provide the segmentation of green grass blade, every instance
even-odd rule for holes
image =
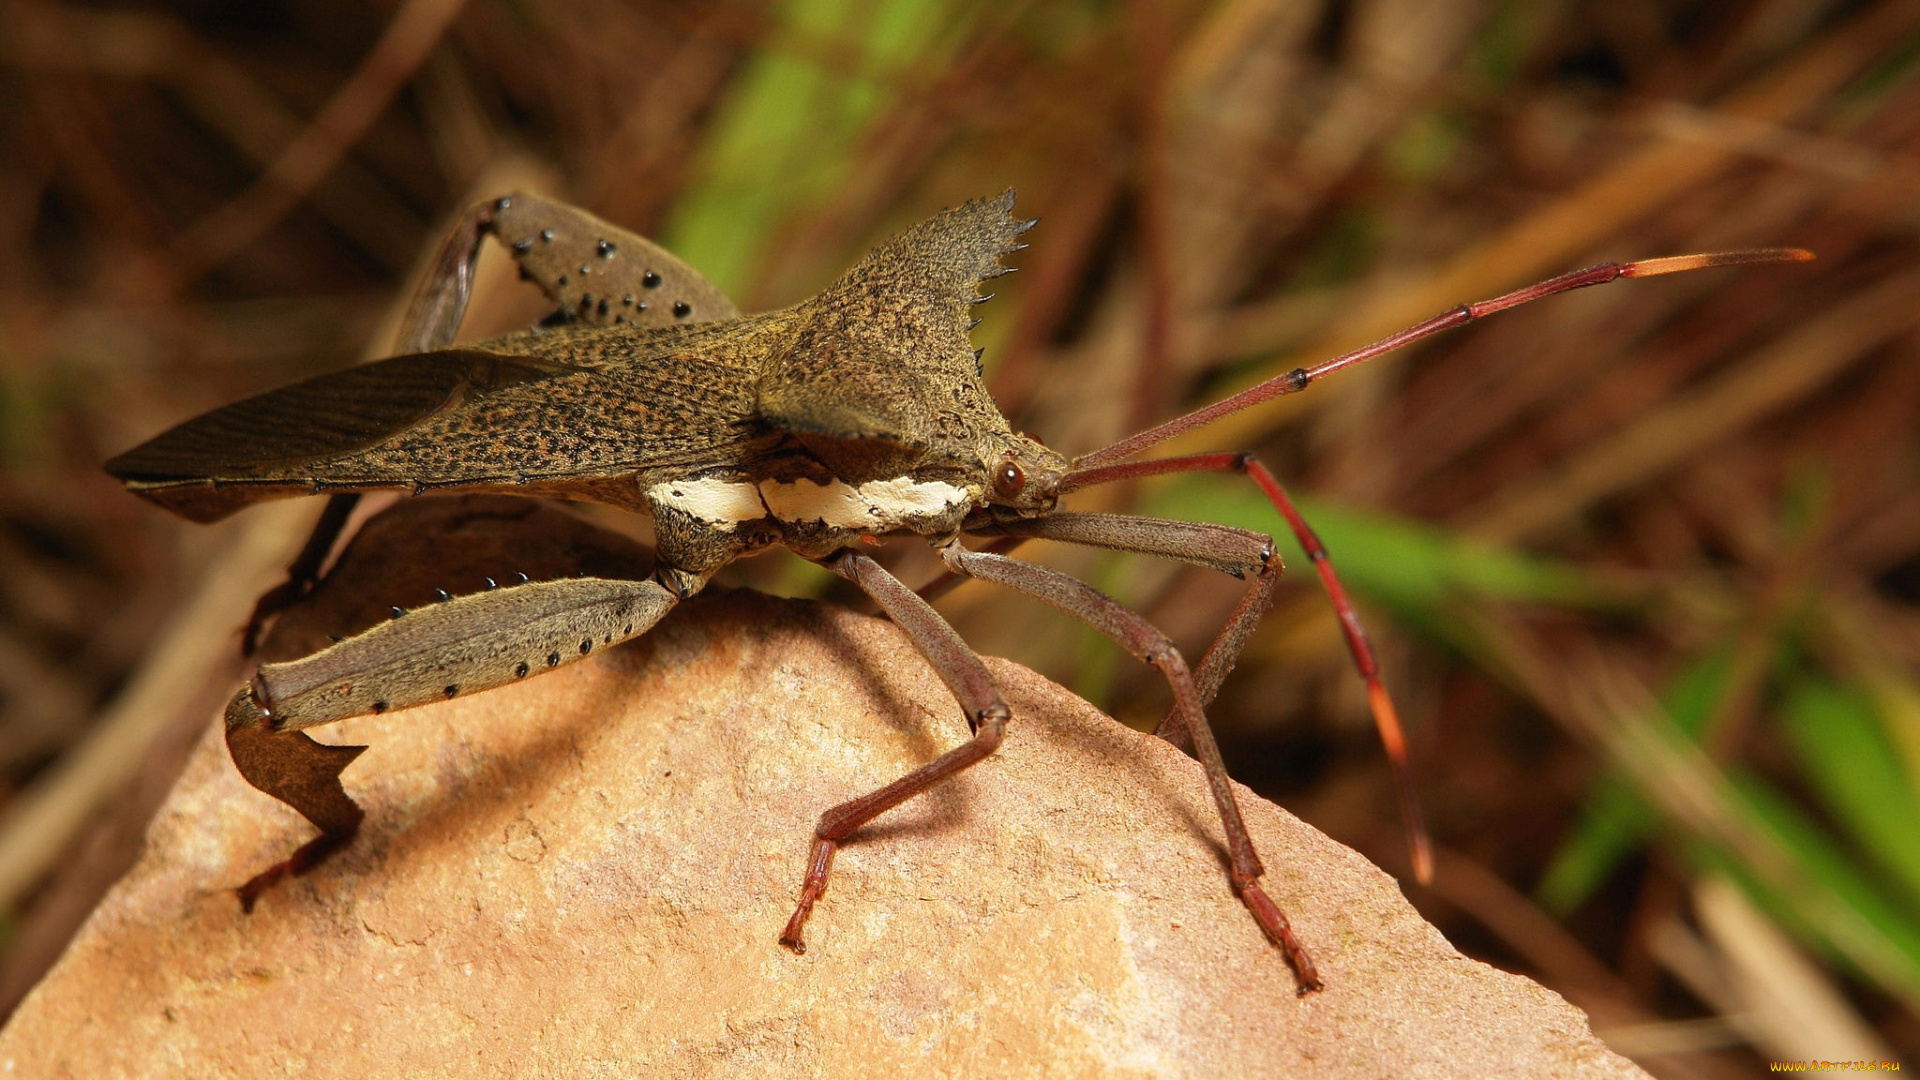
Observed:
[[[1893,902],[1846,858],[1836,840],[1772,787],[1752,775],[1729,775],[1734,808],[1791,858],[1792,866],[1771,868],[1747,866],[1723,852],[1710,855],[1717,864],[1748,883],[1757,901],[1777,915],[1782,923],[1850,969],[1913,1006],[1920,1001],[1920,921],[1911,905]]]
[[[873,4],[840,0],[787,0],[776,16],[779,23],[726,96],[702,148],[688,195],[676,205],[664,233],[665,244],[733,296],[745,296],[766,244],[787,218],[818,202],[846,176],[863,130],[888,100],[884,79],[895,73],[943,67],[974,9],[948,0],[889,0]]]
[[[1591,570],[1460,537],[1410,518],[1344,507],[1314,499],[1298,499],[1299,506],[1329,550],[1345,584],[1357,594],[1445,637],[1449,610],[1461,600],[1484,600],[1609,609],[1631,606],[1638,598],[1631,591]],[[1290,568],[1305,569],[1305,556],[1273,507],[1251,483],[1242,478],[1201,475],[1161,486],[1146,502],[1146,513],[1185,520],[1211,521],[1273,534]]]
[[[1808,675],[1790,685],[1780,715],[1799,762],[1820,801],[1865,853],[1896,880],[1910,898],[1920,903],[1920,833],[1914,826],[1920,819],[1920,802],[1872,703],[1865,695]]]
[[[1614,770],[1599,780],[1579,821],[1555,853],[1536,888],[1536,896],[1546,910],[1563,915],[1575,909],[1598,889],[1627,855],[1658,829],[1660,818],[1655,809]],[[1695,662],[1676,676],[1660,697],[1676,729],[1691,738],[1697,738],[1724,698],[1732,671],[1733,649],[1721,648]]]

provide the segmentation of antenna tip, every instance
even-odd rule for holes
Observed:
[[[1725,252],[1693,254],[1641,260],[1624,265],[1620,270],[1623,277],[1647,277],[1710,268],[1743,265],[1810,261],[1815,258],[1813,252],[1800,248],[1762,248]]]
[[[1418,883],[1424,886],[1432,886],[1435,872],[1433,853],[1429,839],[1424,832],[1414,837],[1412,843],[1412,856],[1414,875]]]

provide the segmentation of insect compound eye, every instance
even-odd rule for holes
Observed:
[[[1009,499],[1019,494],[1025,486],[1024,472],[1015,461],[1008,459],[1001,463],[993,478],[993,485],[996,494]]]

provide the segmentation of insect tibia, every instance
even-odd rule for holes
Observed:
[[[413,610],[303,659],[261,666],[253,695],[277,731],[295,731],[355,716],[399,710],[497,687],[558,667],[648,630],[679,598],[655,581],[580,578],[517,584],[450,599]]]
[[[325,834],[339,836],[351,833],[361,820],[361,811],[340,788],[339,773],[365,750],[365,746],[332,746],[316,742],[302,732],[277,730],[268,711],[259,703],[256,685],[250,684],[235,695],[226,709],[226,739],[236,767],[250,784],[295,808]]]

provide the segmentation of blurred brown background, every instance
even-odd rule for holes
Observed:
[[[1056,447],[1080,453],[1268,375],[1333,354],[1455,304],[1598,260],[1772,244],[1812,248],[1819,261],[1623,283],[1546,301],[1371,364],[1182,440],[1170,450],[1258,448],[1300,497],[1361,603],[1398,696],[1441,857],[1436,886],[1407,892],[1462,950],[1540,979],[1591,1011],[1603,1037],[1662,1077],[1749,1075],[1771,1058],[1896,1059],[1920,1047],[1920,367],[1920,3],[1409,0],[1004,0],[667,0],[69,3],[0,5],[0,772],[0,996],[10,1009],[131,853],[182,752],[239,676],[236,629],[317,506],[266,507],[214,528],[189,527],[124,494],[98,462],[207,407],[380,352],[417,260],[464,202],[511,187],[537,187],[661,239],[753,310],[801,299],[890,232],[943,206],[1016,185],[1020,211],[1043,219],[975,334],[1003,410]],[[1403,876],[1407,864],[1390,782],[1324,595],[1296,572],[1213,713],[1236,776]],[[1085,631],[1017,599],[969,584],[941,604],[978,648],[1032,663],[1132,724],[1151,725],[1165,702],[1155,679]],[[1237,596],[1237,584],[1134,560],[1038,548],[1026,554],[1073,570],[1139,607],[1197,654]],[[1250,484],[1203,476],[1078,500],[1284,531]],[[789,594],[836,594],[812,568],[778,554],[737,567],[730,580]],[[474,334],[537,319],[538,299],[504,281],[476,300]],[[924,553],[901,552],[902,574],[927,574]]]

